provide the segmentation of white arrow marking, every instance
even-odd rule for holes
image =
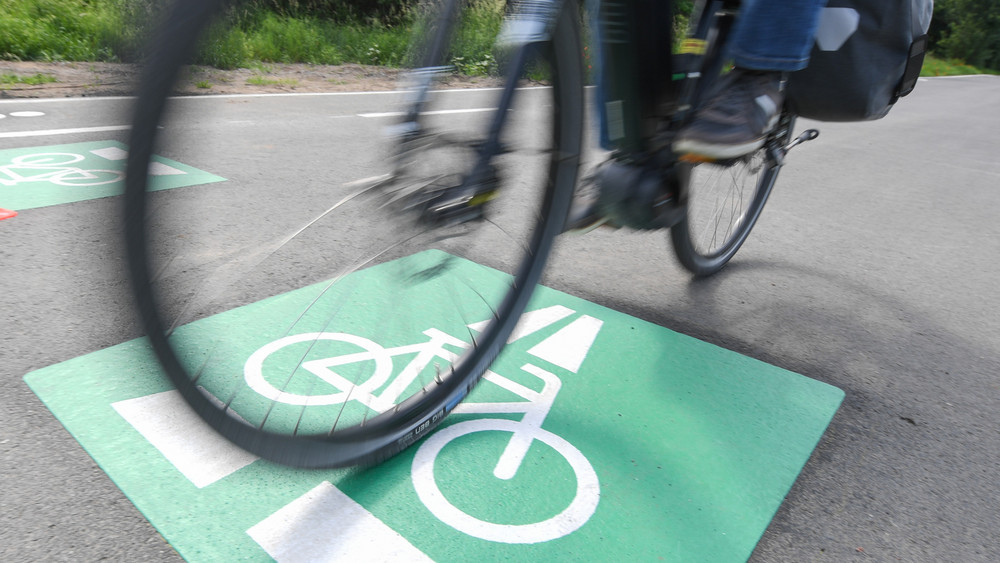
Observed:
[[[90,152],[95,155],[111,161],[119,161],[127,159],[128,152],[118,147],[112,147],[114,146],[100,149],[91,150]]]
[[[604,322],[588,315],[583,315],[553,335],[547,338],[529,350],[528,353],[572,372],[577,373]]]
[[[573,310],[560,305],[555,305],[546,308],[533,311],[525,312],[519,320],[517,325],[508,340],[508,343],[513,342],[523,337],[538,331],[573,314]],[[468,325],[472,329],[481,332],[490,321],[484,321]]]

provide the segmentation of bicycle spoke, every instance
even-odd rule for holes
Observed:
[[[581,115],[579,45],[569,13],[560,17],[568,32],[546,52],[572,66],[549,74],[563,81],[558,88],[515,90],[519,77],[510,75],[505,91],[438,92],[433,88],[449,64],[448,46],[453,29],[466,25],[458,0],[445,0],[447,5],[423,30],[431,35],[430,57],[413,76],[417,86],[402,97],[370,98],[395,105],[343,118],[344,128],[305,128],[316,114],[300,115],[290,101],[277,116],[278,99],[251,99],[245,107],[167,97],[185,52],[165,38],[153,57],[139,101],[128,166],[129,248],[137,296],[149,336],[168,374],[197,413],[229,439],[263,457],[291,464],[337,466],[381,459],[408,445],[409,438],[428,431],[470,388],[502,346],[536,283],[565,213],[576,172],[568,165],[579,157],[580,120],[562,118]],[[154,191],[146,180],[151,151],[211,171],[226,180],[174,190]],[[183,0],[165,27],[192,46],[198,28],[183,15],[203,9],[198,0]],[[386,120],[393,120],[391,139],[385,139]],[[254,120],[239,120],[242,112],[253,112]],[[214,107],[222,119],[201,112]]]

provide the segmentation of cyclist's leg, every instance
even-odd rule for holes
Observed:
[[[792,3],[773,0],[749,0],[743,3],[728,48],[736,68],[720,80],[713,96],[698,112],[694,121],[679,134],[674,143],[674,151],[680,154],[692,154],[711,159],[731,159],[749,154],[763,146],[768,133],[776,124],[784,102],[785,73],[802,69],[807,65],[820,12],[827,0],[807,0]]]
[[[821,10],[828,0],[804,0],[792,2],[769,0],[744,0],[741,5],[739,17],[730,40],[729,52],[737,68],[772,71],[794,71],[803,69],[807,66]]]

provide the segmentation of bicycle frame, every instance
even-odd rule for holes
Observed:
[[[674,37],[674,14],[671,2],[652,2],[637,0],[588,0],[587,7],[595,37],[597,97],[602,148],[614,151],[620,160],[642,161],[670,147],[670,135],[687,122],[696,109],[692,100],[701,100],[721,71],[724,63],[723,45],[734,20],[739,1],[732,0],[699,0],[692,11],[689,35],[677,44]]]
[[[674,16],[671,3],[642,0],[587,0],[586,5],[591,22],[592,38],[591,45],[596,56],[596,99],[601,147],[612,152],[612,161],[600,171],[600,183],[612,189],[602,190],[602,205],[614,224],[640,229],[670,228],[685,218],[685,202],[692,165],[680,161],[671,149],[674,135],[689,121],[723,69],[725,54],[723,47],[739,7],[739,0],[700,0],[693,9],[691,32],[676,46],[673,34]],[[514,4],[498,38],[498,44],[516,49],[513,61],[522,66],[531,47],[549,38],[560,10],[573,8],[563,0],[524,0]],[[499,147],[496,143],[520,72],[511,72],[495,118],[483,147],[477,171]],[[605,193],[615,194],[613,201],[605,201]]]
[[[625,166],[611,172],[606,182],[620,185],[629,202],[614,202],[616,223],[642,229],[671,227],[683,217],[682,201],[690,166],[676,165],[678,160],[670,149],[673,136],[690,118],[696,105],[721,72],[725,57],[722,46],[735,18],[738,0],[699,0],[692,14],[692,33],[675,49],[673,34],[674,22],[672,3],[643,0],[585,0],[591,18],[597,65],[596,80],[601,146],[614,152],[614,162]],[[562,9],[575,9],[565,0],[516,0],[512,2],[495,43],[508,52],[511,68],[483,143],[478,146],[478,158],[457,194],[457,199],[476,197],[476,187],[488,176],[490,159],[504,150],[499,141],[520,77],[534,50],[551,38]],[[405,133],[419,133],[418,116],[428,97],[434,75],[448,70],[428,63],[412,75],[415,85],[411,91],[414,104],[399,130]],[[440,20],[447,29],[438,35],[427,56],[428,61],[437,60],[460,8],[460,0],[446,0]]]

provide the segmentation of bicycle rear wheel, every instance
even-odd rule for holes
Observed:
[[[769,196],[780,169],[778,153],[788,142],[795,120],[786,114],[762,147],[744,158],[722,163],[702,163],[693,167],[686,190],[686,216],[670,230],[671,240],[677,258],[686,269],[696,276],[708,276],[721,270],[739,250],[753,228]]]
[[[551,87],[519,90],[507,112],[495,110],[505,90],[437,91],[432,84],[450,78],[456,57],[448,42],[465,40],[464,17],[456,2],[446,2],[423,29],[422,68],[409,75],[417,86],[399,93],[338,96],[167,99],[184,62],[219,4],[181,0],[167,21],[144,76],[131,134],[126,196],[128,255],[138,310],[163,371],[201,418],[229,440],[263,458],[300,467],[335,467],[375,463],[398,452],[429,432],[469,392],[506,342],[542,273],[544,263],[566,217],[578,167],[582,121],[582,75],[575,20],[564,13],[551,40],[535,49],[529,69],[551,81]],[[167,190],[151,163],[165,164],[161,156],[217,174],[227,180]],[[500,112],[504,117],[499,143],[487,142],[486,133]]]

